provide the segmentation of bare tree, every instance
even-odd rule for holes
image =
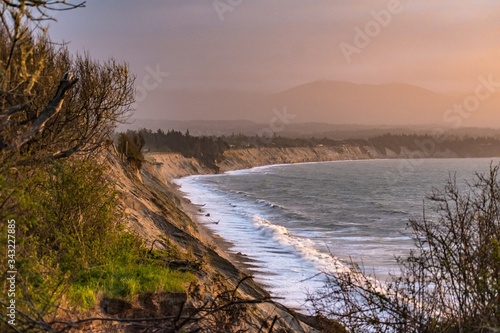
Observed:
[[[22,47],[23,41],[30,37],[36,30],[46,31],[46,27],[42,23],[46,21],[54,21],[53,13],[59,11],[64,11],[84,7],[86,1],[74,3],[67,0],[0,0],[0,22],[2,27],[9,37],[9,44],[6,50],[8,55],[5,67],[9,67],[13,60],[14,53],[17,47]]]
[[[55,159],[70,156],[77,152],[92,153],[104,144],[117,123],[125,121],[134,98],[133,77],[128,70],[127,65],[112,60],[102,63],[91,59],[88,54],[71,56],[65,47],[53,44],[47,36],[45,29],[38,24],[42,21],[50,19],[49,11],[81,7],[84,3],[70,4],[66,1],[22,1],[18,2],[2,1],[0,5],[0,11],[2,23],[0,27],[0,152],[44,159]]]
[[[499,167],[492,167],[487,175],[477,174],[475,180],[464,192],[460,191],[455,179],[450,179],[442,192],[436,190],[429,198],[436,206],[436,215],[430,218],[424,213],[423,219],[411,220],[409,224],[415,247],[407,256],[398,258],[401,273],[393,276],[386,282],[380,282],[354,265],[348,271],[335,274],[327,274],[327,281],[323,289],[309,297],[316,311],[338,320],[354,332],[374,331],[379,332],[498,332],[500,328],[500,183],[498,179]]]
[[[55,11],[63,11],[81,8],[85,6],[86,1],[82,1],[74,2],[66,0],[1,0],[0,3],[4,9],[14,14],[18,13],[22,14],[27,20],[36,21],[54,20],[52,13]]]

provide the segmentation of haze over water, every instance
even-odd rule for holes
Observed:
[[[218,175],[188,177],[177,180],[182,189],[195,204],[203,204],[203,214],[211,214],[203,220],[211,230],[232,243],[231,251],[242,253],[254,262],[253,272],[257,280],[267,285],[274,296],[284,298],[284,304],[304,309],[306,293],[322,286],[323,281],[320,273],[326,271],[332,272],[344,262],[352,260],[382,279],[387,278],[389,272],[397,273],[396,256],[405,254],[413,245],[406,228],[409,218],[422,218],[424,198],[432,193],[433,188],[441,190],[451,174],[463,187],[464,179],[471,180],[476,172],[486,172],[491,162],[498,164],[500,159],[490,159],[373,160],[347,161],[268,166]],[[428,199],[425,210],[431,217],[436,216]]]
[[[91,51],[93,57],[104,60],[114,56],[119,61],[126,61],[137,76],[135,87],[138,93],[134,118],[176,120],[249,120],[267,124],[274,118],[273,109],[286,109],[295,116],[293,122],[315,122],[340,124],[393,125],[473,126],[499,126],[497,109],[500,104],[500,82],[498,36],[500,29],[500,2],[493,0],[462,1],[448,0],[434,1],[374,0],[370,1],[330,0],[301,1],[279,0],[226,1],[129,1],[87,1],[85,9],[61,13],[50,32],[56,42],[66,41],[73,52]]]

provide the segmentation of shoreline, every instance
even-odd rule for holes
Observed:
[[[272,289],[277,287],[267,283],[261,279],[279,274],[269,271],[265,260],[263,261],[232,249],[237,244],[232,241],[221,236],[208,225],[210,218],[204,215],[209,212],[204,209],[205,205],[200,205],[192,201],[192,197],[187,193],[182,191],[182,186],[177,181],[184,178],[188,178],[200,176],[215,176],[223,174],[204,174],[202,175],[190,175],[169,180],[169,182],[175,189],[176,193],[181,199],[181,209],[196,223],[201,240],[207,244],[214,244],[214,249],[220,256],[229,261],[239,270],[245,274],[252,277],[257,284],[268,293],[270,294],[271,298],[283,304],[288,308],[293,310],[303,315],[310,315],[311,308],[306,307],[305,298],[298,302],[293,293],[287,296],[278,294],[280,290]],[[248,172],[257,169],[263,169],[284,166],[307,165],[311,164],[364,161],[376,160],[374,159],[352,160],[342,160],[305,162],[279,164],[272,164],[244,169],[225,171],[224,174],[235,172]],[[321,272],[319,271],[305,279],[309,279]],[[251,272],[252,268],[259,272]],[[387,159],[375,159],[377,160],[389,160]]]
[[[236,267],[236,269],[245,276],[251,277],[255,284],[265,291],[273,301],[283,305],[287,308],[303,316],[311,316],[310,309],[304,306],[305,303],[297,303],[287,297],[277,294],[272,285],[261,279],[280,275],[267,270],[265,265],[265,261],[261,261],[257,258],[253,258],[246,254],[232,249],[237,244],[230,240],[223,237],[217,233],[217,231],[210,228],[206,220],[211,218],[204,215],[207,211],[191,200],[186,193],[181,190],[178,184],[171,182],[176,188],[176,195],[181,196],[181,203],[180,207],[192,220],[197,226],[197,230],[200,240],[207,246],[213,249],[218,255],[227,260]]]
[[[180,198],[180,209],[187,214],[196,225],[200,240],[209,247],[215,251],[218,255],[232,263],[236,268],[244,274],[253,277],[252,269],[264,267],[258,259],[251,258],[243,254],[232,249],[236,244],[229,240],[224,238],[209,226],[210,219],[204,216],[207,211],[201,206],[191,201],[187,193],[183,192],[177,181],[182,178],[188,177],[225,174],[235,172],[247,172],[251,170],[277,167],[282,166],[289,166],[297,164],[310,164],[340,162],[355,161],[386,160],[400,160],[404,161],[410,159],[405,157],[371,156],[356,156],[356,158],[349,158],[350,156],[345,156],[329,160],[301,161],[295,162],[277,163],[263,159],[259,160],[258,165],[250,165],[247,167],[239,168],[242,164],[249,165],[246,163],[241,163],[234,165],[235,169],[224,169],[219,173],[202,166],[194,158],[185,158],[179,154],[171,153],[151,153],[147,155],[149,164],[156,170],[155,174],[160,178],[174,190],[175,195]],[[256,281],[255,283],[268,293],[271,289],[269,285],[262,281]],[[424,159],[456,158],[458,156],[433,156]],[[304,313],[304,309],[297,308],[296,306],[288,306],[295,310]],[[281,302],[283,299],[278,297],[275,299]],[[271,162],[268,164],[262,164],[262,162]]]
[[[212,247],[215,252],[220,256],[235,265],[235,267],[247,276],[253,276],[251,269],[259,267],[258,261],[248,257],[247,255],[240,253],[236,253],[230,248],[235,245],[230,241],[222,237],[208,226],[201,213],[206,212],[200,207],[204,207],[193,203],[186,193],[181,190],[181,186],[174,181],[180,178],[172,179],[171,178],[170,183],[174,189],[174,194],[180,198],[180,209],[185,212],[197,226],[197,230],[201,241],[205,243],[208,247]],[[266,292],[268,288],[263,284],[259,283]]]
[[[220,169],[216,171],[201,164],[197,159],[185,157],[179,153],[169,152],[150,152],[145,154],[146,161],[153,166],[155,176],[165,182],[170,180],[188,176],[218,174],[262,167],[267,167],[279,165],[287,165],[303,163],[316,163],[342,161],[375,160],[412,160],[454,158],[464,158],[451,151],[434,151],[427,154],[421,151],[413,151],[402,147],[400,153],[396,153],[388,149],[383,153],[370,146],[346,146],[339,147],[299,147],[277,148],[253,148],[231,149],[224,152],[224,158],[217,165]]]

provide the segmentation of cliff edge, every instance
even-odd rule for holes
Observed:
[[[387,156],[368,146],[364,147],[347,145],[336,147],[305,147],[263,148],[230,149],[225,151],[223,159],[217,163],[220,173],[224,172],[274,164],[285,164],[309,162],[320,162],[340,160],[354,160],[380,158],[387,158]],[[191,158],[185,157],[178,153],[149,153],[145,155],[146,161],[145,169],[151,174],[166,183],[173,179],[191,175],[206,174],[215,174],[215,170],[203,165],[195,158]]]
[[[319,317],[305,316],[283,306],[274,300],[270,296],[243,268],[238,266],[238,256],[227,252],[222,241],[195,222],[196,208],[180,196],[176,187],[170,182],[171,178],[189,174],[213,172],[193,160],[183,158],[176,154],[163,154],[156,156],[154,162],[145,162],[139,174],[114,154],[109,154],[108,161],[118,189],[122,194],[122,203],[126,218],[126,228],[139,235],[144,240],[146,247],[156,250],[170,252],[175,249],[177,258],[168,263],[189,271],[196,275],[197,281],[191,284],[184,295],[167,295],[161,294],[139,295],[135,301],[111,300],[101,300],[101,315],[118,317],[127,319],[145,316],[169,318],[177,314],[168,311],[180,311],[179,318],[188,317],[194,313],[196,319],[188,328],[196,330],[207,325],[219,327],[216,332],[235,332],[243,329],[249,332],[345,332],[338,324]],[[130,325],[126,327],[118,322],[105,327],[107,332],[134,332]],[[162,310],[161,304],[171,304],[171,310]],[[238,322],[237,327],[223,327],[233,321]]]

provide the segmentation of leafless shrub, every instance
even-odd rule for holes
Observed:
[[[322,290],[308,297],[316,311],[337,320],[354,332],[498,332],[500,325],[500,184],[498,178],[499,167],[491,167],[488,175],[477,174],[474,182],[469,184],[466,191],[460,191],[455,179],[450,178],[443,191],[435,191],[428,199],[437,206],[435,218],[430,219],[424,211],[423,219],[411,220],[409,224],[415,247],[407,256],[398,258],[400,274],[394,275],[386,282],[380,282],[353,264],[348,271],[327,275],[325,286]]]
[[[56,312],[58,316],[47,317],[45,314],[35,315],[23,313],[18,313],[18,321],[24,328],[28,328],[35,332],[41,331],[45,332],[60,333],[75,331],[92,332],[157,332],[174,333],[178,332],[193,333],[221,333],[264,332],[262,323],[253,322],[251,307],[262,303],[272,303],[271,299],[263,297],[259,299],[243,297],[239,291],[240,286],[251,277],[245,277],[239,281],[236,287],[223,286],[217,283],[213,286],[220,291],[211,290],[207,297],[196,293],[200,291],[195,288],[190,291],[191,300],[181,304],[176,313],[167,313],[162,316],[138,317],[137,314],[130,317],[113,316],[105,317],[95,317],[77,318],[71,311],[67,311],[60,307]],[[263,326],[268,326],[271,321],[275,322],[277,320],[270,317]],[[192,302],[198,299],[197,306]]]
[[[0,12],[3,23],[0,27],[0,153],[9,155],[9,160],[15,154],[32,159],[55,159],[68,157],[76,153],[90,154],[102,147],[117,124],[126,120],[134,97],[133,78],[126,65],[112,60],[101,63],[92,59],[88,54],[71,56],[65,46],[57,46],[51,42],[44,29],[33,29],[29,22],[37,19],[31,16],[33,8],[44,5],[47,10],[58,4],[63,5],[67,1],[23,1],[17,2],[1,1]],[[46,10],[41,17],[49,18]],[[31,10],[25,9],[31,5]],[[73,8],[72,4],[66,8]]]

